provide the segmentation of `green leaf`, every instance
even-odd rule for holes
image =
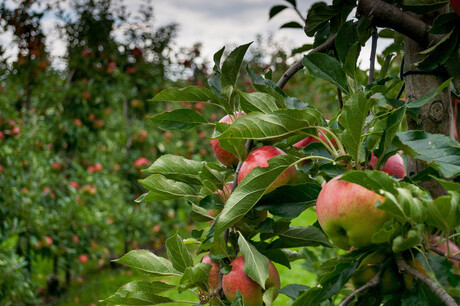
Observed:
[[[227,86],[232,86],[236,85],[237,77],[245,54],[252,42],[247,44],[239,46],[230,53],[223,63],[222,67],[221,82],[223,89]]]
[[[302,213],[307,208],[315,204],[317,196],[321,190],[321,185],[310,183],[306,183],[293,186],[291,185],[285,185],[278,188],[263,197],[258,203],[256,207],[257,210],[262,209],[266,209],[273,215],[288,219],[293,219]]]
[[[183,272],[189,267],[193,266],[193,258],[189,253],[182,239],[177,233],[172,236],[166,240],[166,244],[167,254],[172,263],[174,268],[181,272]]]
[[[247,93],[238,90],[238,92],[240,99],[240,106],[246,113],[255,112],[270,113],[279,109],[276,102],[276,98],[266,93],[261,92]]]
[[[378,193],[382,190],[388,191],[393,194],[397,194],[397,190],[395,188],[398,183],[387,174],[381,171],[363,171],[351,170],[353,171],[347,171],[340,179],[346,181],[358,184],[374,192]]]
[[[196,190],[191,186],[185,183],[180,182],[168,179],[160,174],[154,174],[142,180],[138,181],[149,191],[147,195],[144,199],[145,202],[157,201],[161,201],[175,199],[183,197],[196,197],[198,194]]]
[[[288,2],[295,8],[297,7],[296,0],[284,0]]]
[[[318,305],[322,302],[330,298],[334,295],[346,284],[358,267],[360,261],[348,254],[350,256],[342,256],[327,261],[322,264],[320,268],[320,272],[318,276],[318,279],[321,285],[320,287],[313,287],[302,294],[294,301],[293,306],[303,306]]]
[[[158,256],[149,251],[145,250],[133,250],[123,256],[123,257],[114,261],[116,262],[152,275],[169,276],[181,276],[181,273],[173,267],[172,263],[166,259]]]
[[[240,183],[228,199],[220,216],[217,220],[214,236],[220,235],[228,228],[232,226],[247,214],[263,195],[273,182],[285,171],[292,166],[296,164],[299,158],[289,155],[280,155],[269,159],[269,167],[257,167],[252,170],[248,174]]]
[[[192,208],[192,210],[190,214],[190,216],[194,221],[201,222],[207,222],[213,220],[214,220],[214,218],[210,216],[207,210],[191,202],[188,203],[191,204]]]
[[[312,5],[309,11],[306,19],[306,23],[305,32],[309,37],[313,37],[316,31],[317,31],[338,13],[335,8],[332,7],[323,2],[317,2]]]
[[[220,139],[253,139],[260,140],[283,137],[286,137],[292,134],[303,130],[322,121],[322,115],[315,109],[309,108],[304,110],[292,109],[286,109],[274,111],[273,113],[267,114],[255,112],[239,117],[230,125],[225,126],[219,123],[215,124],[218,131],[222,131],[222,127],[229,127],[216,138]]]
[[[455,50],[458,43],[460,34],[460,30],[455,28],[446,35],[434,46],[421,53],[428,53],[424,60],[415,64],[420,70],[431,71],[435,69],[439,66],[444,64]]]
[[[201,185],[199,175],[204,163],[203,162],[187,159],[181,156],[177,156],[169,154],[160,156],[148,169],[142,171],[154,174],[160,174],[164,176],[169,179],[195,185]]]
[[[239,290],[237,290],[237,292],[235,300],[234,299],[230,306],[244,306],[244,303],[243,298]]]
[[[225,46],[223,47],[213,55],[214,65],[213,71],[219,71],[220,73],[220,65],[221,59],[225,49]],[[219,79],[219,84],[220,82],[220,77]]]
[[[210,193],[214,192],[218,189],[221,188],[224,182],[228,176],[228,172],[226,171],[221,167],[217,165],[210,163],[203,163],[201,171],[199,175],[200,180],[203,185]]]
[[[257,283],[265,290],[265,284],[269,276],[269,262],[268,258],[259,252],[253,245],[246,241],[241,232],[238,239],[238,245],[243,256],[245,262],[244,267],[244,271],[251,279]]]
[[[272,306],[275,298],[276,297],[275,294],[277,294],[275,287],[269,287],[263,294],[263,299],[264,305],[268,306]]]
[[[451,79],[449,79],[444,82],[436,89],[421,98],[416,100],[409,103],[407,103],[407,108],[411,109],[414,108],[419,108],[426,104],[428,102],[434,99],[439,93],[450,85]]]
[[[297,28],[302,29],[305,28],[300,24],[297,22],[291,21],[293,22],[288,22],[280,26],[280,29],[285,28],[295,28],[293,29]]]
[[[393,141],[404,117],[406,109],[405,106],[403,106],[391,112],[385,122],[385,126],[382,137],[379,144],[378,150],[375,151],[375,155],[379,157],[376,166],[380,165],[384,159],[385,155],[392,144]]]
[[[411,229],[403,236],[399,236],[394,239],[392,245],[392,249],[394,253],[398,253],[412,248],[416,246],[421,244],[421,242],[425,229],[425,225],[423,224],[417,224]]]
[[[346,56],[344,64],[344,70],[347,75],[354,78],[355,73],[357,66],[357,61],[360,54],[361,48],[361,46],[359,42],[357,42],[351,46]]]
[[[210,90],[204,87],[198,86],[191,86],[189,87],[181,88],[181,89],[174,87],[163,90],[154,97],[149,101],[163,101],[182,102],[186,101],[191,102],[209,102],[216,105],[221,107],[227,102],[222,98]]]
[[[275,16],[282,11],[288,7],[284,5],[277,5],[275,6],[274,6],[270,9],[269,14],[269,19],[271,19]]]
[[[309,71],[313,76],[317,77],[332,83],[338,87],[346,94],[350,93],[347,81],[346,76],[342,67],[338,61],[334,58],[326,54],[322,53],[311,53],[304,56],[303,60],[303,64]]]
[[[364,160],[364,148],[362,142],[364,131],[364,125],[370,106],[363,92],[357,92],[350,97],[344,104],[342,111],[339,118],[339,121],[345,129],[342,136],[342,141],[347,151],[353,158],[358,163]]]
[[[441,196],[430,202],[425,203],[427,210],[428,217],[426,223],[442,230],[445,232],[450,232],[454,230],[459,223],[460,211],[460,194],[456,192],[452,192],[452,194],[448,196]]]
[[[219,96],[221,96],[223,89],[222,87],[220,78],[221,74],[219,71],[215,71],[214,73],[207,81],[210,88],[213,93]],[[223,102],[222,101],[222,105],[224,105],[227,103]]]
[[[460,144],[451,138],[447,136],[439,134],[431,134],[424,131],[410,130],[412,131],[400,132],[396,133],[398,140],[395,144],[406,153],[415,159],[424,161],[429,165],[440,172],[444,177],[448,178],[456,176],[460,174]]]
[[[286,96],[282,90],[282,89],[277,86],[274,82],[259,75],[251,71],[246,66],[246,70],[251,80],[252,85],[257,91],[261,92],[266,93],[274,97],[275,97],[278,108],[285,108],[286,106],[284,100]]]
[[[423,204],[423,201],[415,197],[409,190],[402,188],[396,188],[396,192],[392,193],[385,191],[383,193],[386,199],[383,203],[377,204],[377,208],[387,211],[391,214],[398,220],[402,223],[408,222],[414,224],[421,223],[426,220],[426,210]]]
[[[401,5],[402,7],[405,11],[410,11],[419,14],[424,14],[430,12],[434,10],[440,9],[445,6],[448,2],[447,0],[442,1],[434,0],[403,0]]]
[[[450,181],[444,180],[434,177],[433,178],[437,181],[448,191],[454,191],[458,193],[460,193],[460,183],[458,183]]]
[[[293,300],[297,299],[301,293],[309,289],[310,287],[304,285],[296,284],[290,284],[286,286],[277,291],[289,297]]]
[[[305,44],[300,47],[296,48],[294,48],[291,52],[291,56],[294,56],[296,54],[302,53],[307,51],[313,49],[313,44]]]
[[[270,247],[273,248],[289,248],[309,246],[319,246],[332,247],[325,233],[318,228],[314,226],[308,226],[306,227],[290,227],[285,231],[279,234],[279,238],[272,243]]]
[[[189,288],[198,287],[206,291],[206,287],[205,283],[207,282],[209,277],[209,273],[212,267],[209,263],[198,263],[197,265],[190,267],[186,268],[184,272],[183,276],[180,281],[180,284],[182,288],[181,291]]]
[[[176,286],[167,284],[163,282],[134,281],[124,285],[113,295],[103,301],[103,302],[107,303],[129,305],[154,305],[158,304],[176,302],[169,298],[156,295],[156,294],[176,287]]]
[[[351,48],[357,43],[359,43],[358,34],[356,27],[353,21],[350,20],[342,25],[339,30],[336,37],[335,44],[338,56],[340,62],[344,63],[348,53]]]
[[[159,114],[150,117],[150,120],[159,128],[163,130],[169,131],[174,130],[182,130],[189,129],[201,124],[205,124],[209,123],[205,117],[198,113],[190,109],[177,109],[172,111]]]

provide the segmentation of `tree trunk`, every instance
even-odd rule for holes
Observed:
[[[408,130],[423,130],[430,133],[437,134],[442,134],[453,137],[453,116],[450,93],[449,87],[442,91],[433,99],[420,108],[420,114],[417,121],[407,117]],[[410,74],[406,75],[405,80],[406,84],[405,88],[406,98],[409,103],[412,100],[418,99],[437,89],[442,83],[448,79],[448,75],[443,75],[433,72],[433,74]],[[423,60],[424,56],[418,53],[426,49],[426,46],[422,46],[417,42],[405,36],[404,45],[405,57],[404,72],[413,72],[418,70],[414,64]],[[425,189],[426,187],[435,198],[446,193],[443,187],[433,180],[421,184]],[[411,175],[419,172],[427,167],[423,162],[413,160],[409,158],[408,163],[408,173]],[[430,23],[428,19],[423,21]]]

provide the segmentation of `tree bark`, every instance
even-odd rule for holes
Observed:
[[[442,134],[453,137],[453,114],[449,87],[442,91],[433,99],[420,108],[420,113],[418,121],[408,117],[407,120],[409,130],[423,130],[433,134]],[[447,75],[438,74],[434,71],[433,74],[409,74],[405,76],[405,87],[406,99],[409,103],[413,100],[418,99],[437,89],[442,83],[448,79]],[[425,56],[418,53],[426,49],[426,46],[422,45],[406,36],[404,43],[405,60],[404,65],[405,72],[415,72],[420,71],[414,64],[423,60]],[[446,193],[445,189],[438,183],[434,179],[420,184],[429,190],[433,197],[437,197]],[[408,158],[408,174],[416,174],[426,168],[425,163]],[[422,16],[421,20],[425,19],[427,23],[431,23],[431,16]]]

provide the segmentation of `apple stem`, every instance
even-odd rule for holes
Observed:
[[[339,306],[345,306],[352,302],[354,298],[357,294],[362,292],[370,288],[376,287],[376,286],[380,284],[381,280],[381,276],[385,268],[385,264],[381,264],[381,266],[379,270],[374,277],[373,277],[365,284],[351,293],[348,297],[343,300]]]
[[[455,301],[444,289],[440,287],[433,281],[428,277],[418,271],[410,266],[399,253],[396,257],[396,262],[399,270],[404,271],[411,275],[417,279],[425,284],[432,292],[438,296],[445,305],[450,306],[459,306]]]

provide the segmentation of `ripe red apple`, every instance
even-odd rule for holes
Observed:
[[[343,249],[347,250],[353,247],[359,248],[368,246],[372,244],[371,238],[391,216],[384,211],[376,208],[375,206],[379,201],[383,202],[386,198],[357,184],[339,180],[339,177],[335,177],[324,185],[317,199],[316,206],[317,218],[322,228],[334,244]]]
[[[82,254],[80,255],[79,256],[79,261],[84,264],[85,263],[87,263],[89,259],[88,255],[86,254]]]
[[[458,15],[460,16],[460,0],[450,0],[451,5],[453,9],[457,14]]]
[[[220,147],[218,139],[212,139],[210,142],[215,154],[217,159],[223,164],[226,166],[235,165],[238,163],[238,158],[232,153]],[[219,122],[223,123],[227,123],[231,124],[233,122],[233,118],[228,115],[225,115]],[[237,117],[245,115],[245,113],[243,112],[238,112],[234,114]]]
[[[403,158],[398,154],[396,154],[388,158],[381,170],[391,176],[395,175],[399,178],[403,179],[406,175],[406,172]],[[370,166],[374,167],[377,162],[377,158],[371,151],[371,159],[369,163]]]
[[[219,277],[220,265],[209,257],[209,254],[207,254],[203,257],[202,262],[205,263],[211,264],[212,267],[209,273],[208,283],[209,287],[209,290],[212,291],[219,287]]]
[[[62,168],[62,164],[56,161],[54,163],[53,161],[52,168],[52,169],[56,171],[60,171]]]
[[[294,144],[294,146],[299,148],[304,147],[314,142],[318,142],[320,141],[310,135],[302,140]],[[325,134],[328,133],[324,130],[322,130],[320,131],[322,132],[318,131],[318,137],[322,140],[327,143],[327,138],[326,140]],[[335,139],[331,138],[333,139],[329,139],[334,147],[335,145],[336,147],[336,143]]]
[[[273,146],[262,146],[252,151],[246,158],[241,167],[238,178],[239,184],[253,168],[258,167],[268,167],[268,160],[275,156],[287,154],[280,149]],[[279,176],[271,186],[267,189],[265,193],[269,193],[275,189],[290,182],[297,182],[297,172],[294,166],[292,166]]]
[[[245,262],[243,257],[241,255],[231,263],[232,269],[230,273],[223,275],[222,285],[225,296],[229,301],[233,301],[236,297],[238,290],[241,293],[245,306],[261,306],[263,302],[263,288],[249,277],[244,271],[244,266]],[[269,260],[269,276],[265,284],[265,290],[274,287],[276,291],[280,289],[280,280],[278,272],[273,263]],[[279,294],[275,291],[274,298]]]
[[[446,253],[447,253],[447,245],[445,239],[444,239],[439,236],[430,236],[429,239],[429,244],[434,246],[438,248],[440,250]],[[451,255],[460,252],[460,248],[453,242],[449,240],[449,252]],[[459,261],[458,261],[454,259],[449,259],[453,264],[454,269],[459,270]],[[438,244],[440,240],[441,240],[441,244]]]

